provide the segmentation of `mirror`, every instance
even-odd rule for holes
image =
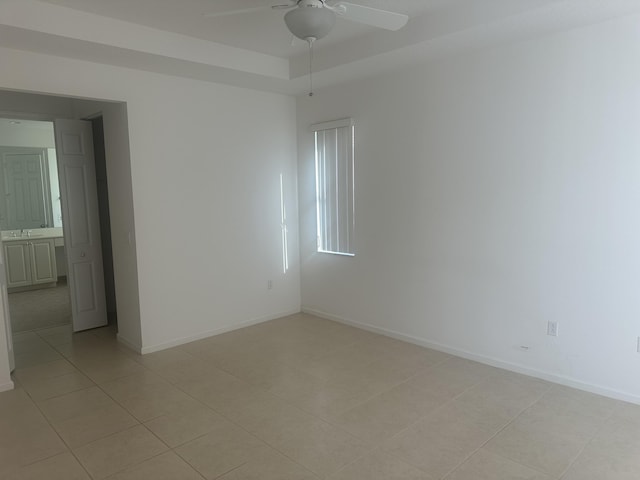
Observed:
[[[0,230],[28,230],[41,228],[62,227],[61,205],[57,169],[53,123],[49,122],[11,119],[0,119]]]

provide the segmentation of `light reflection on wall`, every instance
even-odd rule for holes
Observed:
[[[284,191],[284,186],[283,175],[281,172],[280,177],[280,189],[281,211],[281,221],[282,243],[283,273],[287,273],[289,268],[288,249],[288,231],[287,222],[286,207]]]

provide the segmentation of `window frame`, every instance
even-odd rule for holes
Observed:
[[[355,257],[355,244],[354,240],[355,224],[355,124],[351,117],[337,120],[315,124],[310,127],[314,135],[314,143],[316,206],[316,252],[348,257]],[[335,177],[332,184],[336,196],[335,205],[335,218],[331,218],[329,222],[325,219],[327,210],[332,210],[328,207],[327,196],[327,174],[321,175],[321,165],[326,170],[326,157],[320,153],[319,142],[319,133],[336,131],[336,153],[331,160],[335,163],[334,168]],[[343,220],[346,216],[347,235],[346,248],[341,248],[340,244],[341,240],[339,230],[340,216],[342,212]],[[346,148],[347,155],[340,158],[338,151],[338,138],[341,133],[346,136]],[[328,233],[327,223],[336,226],[335,237],[328,241]],[[343,173],[342,178],[338,178],[339,164],[343,165]],[[326,147],[326,141],[323,141],[322,151],[324,152]],[[339,193],[339,185],[347,186]],[[327,244],[338,244],[335,248]],[[340,128],[347,131],[340,132]],[[339,196],[344,197],[341,202]],[[322,192],[321,182],[324,187]],[[323,222],[323,211],[325,218]]]

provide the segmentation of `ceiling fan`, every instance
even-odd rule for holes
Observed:
[[[306,41],[309,46],[310,91],[308,96],[313,96],[313,90],[312,67],[314,42],[326,36],[334,27],[337,16],[359,23],[393,31],[399,30],[407,24],[409,17],[406,15],[342,1],[316,0],[288,0],[288,3],[258,7],[208,14],[205,16],[216,17],[248,13],[271,9],[278,10],[289,10],[284,16],[285,24],[291,33],[296,37]]]
[[[406,25],[409,17],[406,15],[342,1],[330,2],[326,0],[289,0],[288,3],[269,6],[249,8],[209,14],[205,15],[209,17],[216,17],[248,13],[271,9],[278,10],[289,10],[284,17],[285,23],[292,34],[296,37],[311,42],[323,38],[331,31],[335,24],[337,15],[351,21],[393,31],[398,30]]]

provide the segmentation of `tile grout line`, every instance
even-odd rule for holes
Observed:
[[[25,388],[25,392],[29,397],[35,406],[54,432],[65,446],[67,450],[75,459],[91,479],[95,478],[86,468],[75,453],[73,448],[65,441],[56,428],[43,411],[37,402]],[[79,372],[92,381],[94,385],[89,387],[84,388],[52,397],[43,401],[61,397],[68,394],[75,393],[97,387],[101,391],[116,404],[128,412],[121,404],[114,399],[97,383],[68,358],[63,356],[63,359],[73,366]],[[146,427],[143,423],[138,420],[135,416],[131,415],[138,424],[123,429],[93,440],[75,448],[80,448],[100,440],[102,440],[138,426],[142,426],[156,438],[158,437]],[[144,461],[126,467],[122,470],[115,472],[109,476],[115,475],[130,467],[143,463]],[[167,448],[167,451],[173,450],[164,442],[158,438]],[[100,339],[103,337],[93,334],[91,335]],[[52,363],[53,362],[43,362],[41,365]],[[43,460],[39,460],[28,465],[31,465]],[[57,454],[47,458],[51,458],[61,454]],[[162,454],[159,454],[149,458],[154,458]]]
[[[210,434],[210,431],[175,447],[171,447],[147,427],[146,423],[167,414],[161,414],[144,422],[140,420],[119,401],[102,387],[109,382],[116,381],[133,376],[141,372],[133,372],[113,379],[107,382],[97,383],[90,377],[88,377],[94,385],[44,399],[44,401],[91,388],[96,387],[116,404],[126,411],[136,420],[137,424],[121,431],[113,433],[87,443],[88,444],[110,437],[141,425],[155,438],[168,448],[163,452],[131,465],[127,466],[123,469],[113,473],[108,478],[140,464],[169,452],[174,453],[202,476],[196,468],[178,454],[176,450],[181,446]],[[156,375],[173,388],[183,393],[188,397],[223,418],[230,423],[258,440],[305,470],[309,472],[309,469],[288,456],[277,448],[250,431],[210,405],[200,400],[184,390],[176,384],[168,381],[160,374],[137,360],[143,357],[139,355],[127,357],[145,370]],[[484,378],[479,382],[469,387],[462,392],[448,399],[444,403],[412,422],[407,426],[386,440],[374,443],[372,449],[367,448],[367,452],[339,468],[336,472],[332,472],[330,476],[335,475],[368,455],[382,450],[385,443],[401,435],[438,410],[456,402],[458,398],[495,375],[491,374]],[[216,365],[215,368],[241,382],[254,388],[258,391],[269,394],[283,402],[283,405],[287,405],[307,414],[310,418],[332,426],[357,440],[365,442],[328,418],[324,418],[297,405],[286,398],[265,387],[246,380]],[[521,418],[530,409],[539,402],[554,389],[553,383],[549,388],[509,420],[488,439],[464,458],[461,462],[443,476],[442,478],[448,478],[457,470],[474,456],[498,435]],[[451,356],[435,363],[403,380],[393,384],[383,391],[373,395],[354,406],[346,409],[344,413],[361,405],[399,386],[409,382],[414,378],[439,365],[452,361],[459,357]],[[607,421],[622,407],[618,404],[602,421],[601,425],[591,435],[558,478],[563,477],[568,472],[585,450],[605,427]],[[40,413],[78,463],[86,470],[73,451],[62,438],[51,422],[29,392],[23,388]],[[36,336],[62,356],[61,359],[48,361],[34,366],[43,365],[63,360],[72,365],[74,369],[83,375],[87,376],[83,370],[68,357],[34,331]],[[547,475],[551,475],[500,454],[491,452],[492,454],[522,466]],[[180,352],[200,362],[206,361],[186,350],[179,349]],[[364,339],[350,343],[350,346],[366,343]],[[60,455],[60,453],[28,464],[29,465]],[[411,464],[393,454],[385,452],[391,456],[400,460],[404,463]],[[215,478],[219,478],[242,466],[241,465]],[[322,358],[331,355],[328,353],[318,356]],[[98,339],[102,340],[104,336],[94,335]],[[203,353],[212,347],[202,348]],[[290,367],[289,361],[281,364]],[[377,361],[373,361],[365,365],[369,366]],[[63,374],[51,378],[57,378],[67,374]],[[347,347],[338,347],[337,350]],[[306,373],[303,369],[299,372]],[[422,468],[416,467],[423,472]],[[496,372],[497,376],[501,372]]]
[[[423,370],[411,375],[411,376],[391,385],[391,386],[380,392],[376,393],[357,403],[357,404],[346,409],[337,414],[339,416],[359,407],[375,398],[384,394],[410,381],[414,378],[418,376],[426,373],[430,370],[445,363],[452,358],[444,358],[446,359],[428,366]],[[358,439],[361,440],[343,427],[335,422],[330,418],[321,417],[315,413],[308,410],[294,403],[275,392],[269,390],[265,390],[268,392],[299,409],[319,419],[324,422],[329,424]],[[376,362],[377,360],[362,367],[364,368]],[[421,417],[415,422],[410,425],[412,425],[424,417]],[[374,448],[378,448],[378,444]]]
[[[130,426],[119,431],[111,433],[102,437],[95,439],[77,448],[80,448],[116,435],[139,426],[143,427],[149,433],[166,447],[167,450],[135,463],[126,466],[120,470],[114,472],[104,479],[106,480],[119,474],[128,469],[140,465],[145,462],[170,452],[174,453],[184,461],[174,450],[174,449],[161,439],[152,431],[139,419],[123,405],[106,391],[101,385],[94,382],[94,386],[98,388],[102,392],[117,405],[129,414],[137,423],[136,425]],[[205,477],[201,475],[199,471],[193,466],[187,462],[186,463],[204,479]],[[119,377],[119,378],[113,380],[115,381],[127,377]],[[76,456],[79,463],[84,467],[84,466]],[[74,456],[73,450],[69,447]],[[136,374],[132,374],[127,376],[132,376]],[[52,424],[52,428],[56,428]],[[94,477],[89,474],[92,479]]]
[[[182,458],[176,450],[175,452],[175,448],[168,445],[153,432],[141,421],[137,418],[120,402],[106,391],[102,386],[102,384],[96,382],[91,377],[87,377],[95,384],[92,386],[77,390],[74,392],[68,392],[51,398],[56,398],[70,393],[74,393],[83,390],[96,387],[101,391],[113,401],[130,414],[139,424],[122,430],[118,432],[115,432],[87,443],[87,445],[100,440],[104,439],[140,425],[142,425],[148,431],[156,438],[164,444],[169,450],[167,451],[172,451]],[[307,471],[314,474],[316,473],[311,472],[307,467],[299,463],[295,460],[291,458],[273,445],[249,431],[244,428],[243,426],[238,424],[223,413],[216,410],[212,407],[206,404],[182,389],[178,386],[170,382],[166,382],[173,387],[182,392],[200,404],[211,410],[220,416],[245,432],[276,451],[291,461],[295,464]],[[274,397],[279,398],[286,403],[290,405],[294,408],[300,409],[296,406],[285,399],[283,399],[268,390],[267,390],[260,386],[256,386],[237,376],[230,372],[220,369],[220,370],[229,375],[234,377],[235,379],[264,392],[274,395]],[[73,360],[63,356],[63,358],[55,361],[65,360],[74,367],[77,371],[86,376],[87,376],[86,372],[82,370],[80,366],[74,363]],[[84,470],[84,466],[75,455],[70,447],[64,442],[55,428],[50,422],[48,418],[43,415],[49,424],[67,447],[67,448],[81,465]],[[309,412],[305,412],[315,419],[325,423],[332,424],[324,419],[316,415]],[[156,375],[160,378],[163,377],[152,370],[138,362],[135,362],[146,370]],[[135,374],[139,372],[135,372],[114,379],[109,381],[115,381],[135,375]],[[358,437],[353,437],[350,433],[345,431],[337,425],[333,425],[348,435],[356,439]],[[201,438],[207,435],[208,433],[202,435],[190,440],[186,443],[196,440],[197,438]],[[191,467],[195,469],[196,468],[187,461],[187,464]],[[131,465],[124,468],[129,468],[139,464]],[[376,449],[370,450],[366,454],[372,453],[370,452]],[[162,452],[161,454],[155,455],[157,456],[161,455],[167,452]],[[191,356],[193,356],[188,352],[184,352]],[[114,472],[113,476],[118,473],[119,472]],[[305,410],[299,409],[303,412]],[[360,342],[354,342],[355,344]],[[163,381],[167,381],[164,378]],[[390,388],[396,388],[394,386]],[[143,463],[145,460],[139,463]],[[39,411],[41,409],[38,407]],[[186,460],[183,458],[184,462]],[[198,358],[194,356],[194,358]],[[151,421],[151,419],[147,421]],[[124,470],[120,470],[120,472]],[[335,472],[331,474],[335,474]]]
[[[530,404],[522,409],[516,416],[509,420],[488,439],[468,455],[459,463],[442,477],[445,480],[461,466],[479,451],[488,443],[514,422],[522,413],[530,408],[542,398],[552,387],[550,386],[548,390]],[[494,376],[492,373],[479,382],[473,385],[446,401],[446,402],[418,420],[405,428],[385,441],[388,442],[399,437],[411,429],[415,425],[448,405],[456,403],[456,399],[477,387],[482,383]],[[419,470],[424,471],[423,468],[406,461],[391,452],[386,452],[395,458],[411,465]],[[495,375],[500,375],[501,372],[497,372]]]
[[[115,398],[99,384],[97,384],[98,388],[109,398],[116,404],[119,406],[138,422],[138,425],[142,426],[149,433],[166,447],[167,447],[167,450],[158,454],[136,463],[125,467],[117,472],[115,472],[109,476],[113,476],[130,468],[140,465],[145,462],[154,458],[156,458],[168,452],[172,452],[184,461],[195,471],[204,478],[204,476],[192,465],[183,458],[169,445],[151,430],[149,428],[145,423],[139,419],[119,401]],[[135,373],[112,380],[115,381],[135,375]],[[139,364],[142,367],[152,373],[156,374],[143,365]],[[128,430],[126,428],[120,432],[117,432],[112,435]],[[102,437],[107,439],[108,437]],[[147,421],[154,420],[151,419]],[[108,478],[104,480],[108,480]]]
[[[546,391],[524,408],[493,435],[472,452],[460,463],[446,474],[445,477],[449,476],[459,468],[478,452],[486,446],[487,444],[515,422],[521,415],[537,403],[554,387],[551,384]],[[521,465],[544,474],[548,475],[547,473],[541,472],[535,468],[522,464]],[[500,455],[498,455],[504,458],[515,463],[521,464],[520,463]]]
[[[384,444],[395,438],[400,436],[421,421],[447,405],[454,402],[455,398],[474,388],[487,378],[490,376],[487,376],[486,378],[466,389],[458,395],[447,400],[442,404],[430,412],[420,417],[389,438],[375,444],[372,450],[350,462],[339,469],[336,474],[370,454],[376,451],[381,451],[386,454],[421,471],[425,471],[420,468],[398,457],[392,453],[383,451]],[[410,379],[426,372],[422,372],[416,374],[386,391],[376,395],[361,403],[354,407],[347,409],[344,413],[363,404],[379,395],[410,381]],[[442,365],[456,357],[451,358],[448,358],[429,367],[424,371],[427,371],[436,366]],[[327,420],[327,422],[339,428],[341,427]],[[430,475],[429,472],[425,472],[425,473]],[[343,429],[347,433],[351,433]]]
[[[607,420],[611,418],[615,412],[615,409],[601,421],[603,422],[594,433],[589,438],[580,449],[573,459],[557,478],[560,479],[566,474],[586,448],[603,428]],[[516,461],[498,453],[490,452],[496,455],[515,463],[519,464],[538,472],[551,477],[551,473],[544,472],[535,467],[524,464]],[[514,421],[527,410],[528,410],[556,387],[557,386],[552,384],[548,391],[539,399],[518,415],[513,421]]]
[[[314,413],[308,411],[301,407],[299,407],[288,400],[268,390],[263,387],[254,385],[228,371],[223,370],[218,366],[214,366],[229,375],[246,384],[270,394],[271,394],[297,409],[298,409],[320,421],[328,424],[357,440],[361,442],[366,442],[345,429],[341,426],[331,421],[331,419],[327,419],[320,417]],[[407,383],[413,378],[426,372],[437,366],[445,364],[450,361],[452,361],[457,357],[449,356],[448,357],[427,367],[422,371],[414,374],[383,391],[373,395],[357,405],[344,411],[346,412],[363,404],[374,398],[387,392],[405,383]],[[352,461],[341,467],[337,471],[332,473],[333,476],[348,466],[354,463],[381,448],[384,443],[390,439],[388,439],[383,442],[377,443],[372,445],[372,448],[362,455]],[[252,435],[259,440],[273,448],[288,458],[288,456],[266,441],[254,434],[248,431],[230,419],[224,414],[210,407],[217,413]],[[432,413],[432,412],[419,418],[393,437],[398,435],[402,432],[408,429]],[[461,394],[473,388],[486,379],[491,377],[493,375],[488,375],[483,380],[463,391]],[[351,346],[365,342],[363,339],[349,344]],[[436,409],[440,408],[454,399],[452,398]],[[367,363],[366,367],[376,362],[378,360],[374,360],[371,362]],[[334,350],[344,349],[348,347],[340,347]],[[319,359],[330,354],[318,356]],[[289,459],[291,460],[298,464],[294,459]],[[303,464],[302,468],[306,468]],[[185,393],[189,395],[188,392],[183,392]],[[500,373],[497,371],[496,375]]]
[[[303,465],[288,456],[288,455],[255,434],[251,432],[222,412],[219,411],[185,391],[176,385],[172,385],[176,388],[198,402],[204,405],[218,415],[220,415],[224,420],[229,422],[246,433],[259,441],[263,444],[273,449],[298,466],[316,476],[316,474]],[[186,444],[209,435],[212,432],[207,432],[183,443],[180,445],[175,447],[174,450]],[[175,453],[192,467],[192,469],[196,467],[192,465],[176,451]],[[245,381],[234,376],[236,379],[246,383]]]
[[[86,473],[89,478],[94,478],[89,472],[84,465],[77,456],[73,450],[60,434],[53,424],[40,407],[36,401],[32,399],[28,391],[25,390],[25,392],[30,398],[34,405],[38,410],[42,416],[49,425],[53,432],[57,435],[60,440],[65,446],[67,450]],[[53,457],[48,458],[54,458]]]
[[[175,388],[205,407],[209,409],[248,434],[276,451],[303,469],[312,473],[308,468],[286,455],[275,447],[251,432],[247,430],[242,426],[238,424],[223,413],[218,411],[182,389],[178,386],[169,382],[160,375],[142,364],[139,364],[140,366],[163,379],[169,385],[174,388]],[[156,435],[144,422],[142,422],[136,417],[121,403],[115,398],[110,395],[100,384],[95,384],[98,388],[122,408],[126,411],[137,421],[150,432],[153,436],[157,438],[173,452],[201,475],[201,472],[193,465],[176,451],[177,448],[188,443],[207,436],[210,432],[205,433],[187,441],[182,444],[175,447],[170,446]],[[227,372],[223,372],[232,376],[238,380],[249,385],[249,383]],[[115,381],[135,375],[135,373],[130,374],[113,380],[111,381]],[[163,415],[158,416],[153,418],[158,418]],[[154,419],[150,419],[146,421],[151,421]]]
[[[602,431],[605,427],[607,423],[615,414],[622,405],[621,403],[618,403],[613,411],[603,419],[601,424],[587,442],[583,446],[578,453],[564,470],[558,478],[561,479],[566,475],[586,449],[595,439]]]
[[[67,452],[71,455],[85,472],[89,478],[93,478],[93,477],[86,468],[66,441],[62,437],[49,418],[44,412],[38,403],[23,385],[22,388],[42,417],[65,447]],[[62,452],[36,461],[23,466],[24,467],[36,464],[37,463],[61,455],[66,452]],[[40,365],[47,365],[56,361],[65,360],[75,368],[78,368],[61,355],[61,359],[54,360],[46,362],[42,362]],[[38,335],[36,331],[32,332],[46,343],[50,347],[57,351],[56,349]],[[33,367],[38,366],[38,365],[33,365]],[[80,389],[79,391],[84,389]],[[59,397],[57,396],[53,398]]]

